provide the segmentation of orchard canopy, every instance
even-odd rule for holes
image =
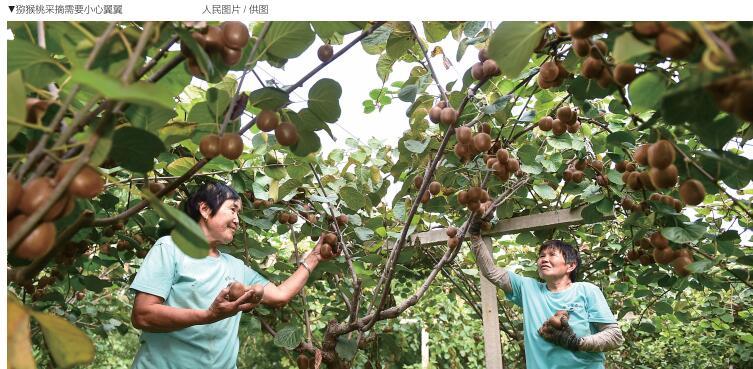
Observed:
[[[14,39],[7,41],[8,363],[11,368],[58,367],[128,367],[138,346],[138,333],[129,322],[132,294],[127,289],[152,243],[169,233],[186,255],[206,257],[209,247],[196,223],[181,212],[180,204],[201,182],[223,180],[242,195],[241,225],[228,251],[274,282],[282,281],[323,232],[335,232],[340,256],[319,266],[301,295],[283,308],[260,307],[241,318],[239,367],[292,368],[302,356],[315,367],[419,368],[419,330],[429,332],[429,366],[441,368],[481,368],[484,364],[478,272],[464,239],[471,217],[494,214],[487,230],[508,219],[564,209],[579,210],[584,224],[520,232],[493,239],[496,262],[525,275],[536,276],[536,249],[543,240],[560,239],[579,246],[583,258],[582,279],[601,286],[627,340],[619,350],[607,353],[607,368],[741,368],[753,365],[753,252],[751,248],[753,159],[753,24],[742,22],[423,22],[109,22],[8,22]],[[362,92],[345,90],[337,80],[374,72],[379,81],[360,97],[362,115],[372,117],[398,105],[405,107],[393,145],[334,136],[334,124],[357,133],[359,121],[340,122],[343,97]],[[499,294],[499,322],[505,367],[523,369],[522,314]],[[308,54],[318,57],[293,85],[276,84],[274,74]],[[456,231],[441,245],[421,245],[410,236],[433,229]],[[457,71],[458,78],[441,80],[438,72],[455,68],[466,54],[479,59]],[[365,52],[371,62],[348,66],[343,55]],[[337,69],[337,79],[317,76],[324,69]],[[323,148],[324,140],[348,144]],[[260,64],[273,75],[259,77]]]

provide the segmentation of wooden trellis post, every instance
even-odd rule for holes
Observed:
[[[494,228],[487,232],[482,232],[483,240],[490,252],[492,248],[492,237],[497,237],[508,234],[515,234],[523,232],[556,228],[556,227],[590,223],[613,219],[613,214],[588,222],[582,218],[581,213],[584,206],[572,209],[564,209],[506,219],[497,223]],[[480,279],[481,291],[482,315],[486,368],[491,369],[503,369],[502,350],[499,332],[498,310],[496,286],[481,275]],[[433,230],[412,235],[410,244],[414,246],[427,246],[438,245],[446,243],[448,238],[445,229],[433,229]]]

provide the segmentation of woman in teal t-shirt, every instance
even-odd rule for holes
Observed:
[[[190,258],[178,248],[170,236],[160,238],[146,256],[131,286],[136,293],[132,314],[132,322],[135,328],[142,330],[139,349],[132,367],[136,369],[189,368],[236,368],[239,345],[238,332],[241,311],[249,311],[256,306],[249,301],[254,294],[250,289],[235,301],[228,301],[229,284],[236,280],[247,286],[260,283],[265,291],[261,303],[273,306],[282,306],[291,300],[304,286],[311,272],[323,259],[320,253],[321,240],[294,273],[277,287],[236,258],[219,250],[217,246],[231,242],[239,224],[238,216],[242,206],[239,195],[230,187],[222,183],[209,182],[204,184],[186,200],[184,211],[197,221],[210,245],[209,255],[201,259]]]
[[[471,235],[472,246],[479,269],[486,278],[504,291],[508,299],[523,308],[525,357],[527,369],[604,369],[604,352],[619,347],[624,341],[619,327],[599,287],[589,282],[578,282],[576,278],[581,262],[576,248],[559,240],[546,241],[540,247],[537,263],[539,276],[544,282],[517,274],[495,265],[490,253],[480,235],[480,218],[468,228]],[[555,329],[545,323],[559,311],[567,311],[568,319],[562,321],[562,329]]]

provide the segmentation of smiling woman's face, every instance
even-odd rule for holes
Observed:
[[[540,252],[537,262],[539,276],[546,281],[559,279],[574,269],[573,263],[569,264],[566,263],[564,256],[560,250],[554,247],[547,247]]]
[[[211,214],[211,209],[204,203],[202,203],[200,209],[202,213],[207,219],[203,228],[206,237],[209,243],[215,243],[225,244],[230,243],[233,239],[234,234],[238,227],[239,223],[238,215],[241,210],[241,200],[227,199],[213,217]]]

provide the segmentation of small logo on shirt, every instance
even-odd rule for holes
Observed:
[[[568,304],[565,306],[565,310],[572,312],[579,310],[583,310],[585,308],[584,304],[580,303],[570,303],[572,304]]]

